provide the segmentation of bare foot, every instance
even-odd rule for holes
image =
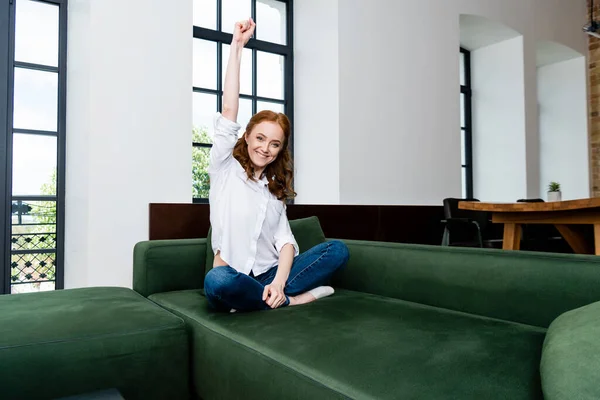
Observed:
[[[299,295],[292,297],[291,295],[289,298],[290,303],[288,304],[291,306],[305,304],[309,303],[316,300],[316,297],[315,297],[308,292],[306,292]]]

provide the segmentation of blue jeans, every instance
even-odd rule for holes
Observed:
[[[210,270],[204,281],[205,294],[209,304],[213,308],[220,311],[229,311],[233,309],[240,311],[265,310],[270,308],[262,298],[265,286],[269,284],[274,280],[278,266],[272,268],[266,272],[255,277],[241,273],[229,266],[220,266]],[[349,258],[349,252],[347,247],[342,241],[332,240],[318,245],[295,257],[284,290],[286,300],[283,306],[289,305],[289,296],[297,295],[327,283],[335,271],[345,266]]]

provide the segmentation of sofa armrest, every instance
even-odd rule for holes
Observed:
[[[544,398],[552,400],[567,399],[600,399],[600,386],[598,382],[598,371],[600,371],[600,301],[565,313],[552,322],[547,332],[543,347],[540,369]]]
[[[133,289],[146,297],[154,293],[179,290],[194,289],[199,289],[203,287],[205,273],[206,239],[178,239],[174,240],[157,240],[140,242],[135,245],[133,257]]]

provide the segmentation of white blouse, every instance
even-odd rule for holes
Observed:
[[[217,113],[214,118],[214,132],[210,132],[213,141],[208,170],[210,181],[209,201],[210,205],[210,220],[212,228],[212,247],[215,254],[219,251],[223,261],[236,270],[247,275],[252,271],[256,277],[278,264],[280,251],[286,243],[294,245],[295,255],[299,255],[299,248],[290,228],[287,217],[285,204],[269,192],[266,176],[256,182],[249,179],[243,167],[231,154],[238,137],[238,132],[241,126]]]

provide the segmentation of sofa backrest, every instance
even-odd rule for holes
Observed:
[[[333,282],[334,286],[485,316],[543,327],[547,327],[558,316],[566,311],[600,300],[600,257],[594,256],[485,249],[432,246],[345,240],[350,250],[350,259],[346,268],[336,274]]]

